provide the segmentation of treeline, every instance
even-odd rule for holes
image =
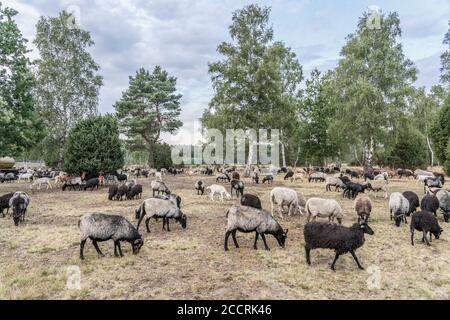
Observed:
[[[76,173],[83,171],[112,171],[122,167],[127,159],[131,161],[136,154],[146,154],[146,163],[153,167],[160,167],[170,163],[170,146],[160,143],[160,135],[164,132],[172,133],[183,124],[179,119],[181,95],[176,92],[176,80],[158,65],[151,71],[141,68],[130,78],[128,90],[124,91],[122,97],[114,106],[115,114],[100,116],[98,110],[99,91],[103,84],[100,68],[88,51],[94,45],[89,32],[79,26],[73,15],[64,11],[56,17],[41,17],[36,26],[36,35],[33,41],[38,51],[39,58],[32,62],[28,57],[27,40],[23,36],[14,19],[18,12],[12,8],[5,7],[0,3],[0,156],[11,156],[23,159],[43,159],[48,167],[60,168],[66,171]]]
[[[448,89],[450,82],[450,49],[442,55],[441,83],[434,86],[429,91],[413,86],[419,71],[405,55],[402,49],[400,19],[396,12],[382,14],[379,29],[367,23],[370,14],[364,13],[357,22],[355,32],[347,37],[336,68],[323,73],[313,69],[310,75],[305,75],[295,53],[282,42],[276,40],[269,20],[270,8],[251,5],[235,12],[229,30],[232,42],[219,44],[217,51],[224,57],[219,61],[208,64],[214,91],[214,96],[201,119],[203,127],[224,129],[229,128],[273,128],[282,130],[283,164],[322,165],[345,162],[357,165],[388,165],[396,167],[433,165],[439,163],[450,166],[450,147],[448,143],[450,136],[449,116],[450,100]],[[445,37],[444,43],[450,46],[450,30]]]

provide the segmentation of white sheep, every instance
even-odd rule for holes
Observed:
[[[403,220],[406,224],[407,223],[406,216],[408,214],[409,210],[409,203],[408,199],[398,192],[396,192],[391,194],[389,202],[390,216],[391,220],[395,219],[395,223],[398,228]]]
[[[54,189],[53,188],[50,182],[51,179],[47,177],[43,177],[45,178],[40,178],[36,180],[30,185],[30,189],[33,189],[34,186],[38,186],[37,190],[38,189],[39,190],[41,189],[41,185],[43,184],[47,185],[46,189],[48,190],[49,188],[52,189]]]
[[[313,221],[318,217],[323,218],[328,218],[331,222],[336,218],[339,224],[343,223],[342,222],[343,216],[343,209],[336,200],[332,199],[310,198],[306,203],[307,222],[311,222],[311,216]]]
[[[278,212],[281,218],[283,218],[283,206],[288,206],[289,210],[288,209],[288,214],[290,217],[292,213],[299,213],[303,216],[304,208],[306,202],[304,196],[300,193],[299,195],[295,190],[287,188],[277,187],[272,190],[270,194],[271,207],[271,211],[272,217],[274,214],[274,206],[278,204]]]
[[[388,184],[386,180],[375,180],[371,182],[371,186],[372,192],[374,192],[376,198],[376,194],[375,192],[383,191],[384,193],[384,198],[387,199],[388,197]]]
[[[227,192],[224,186],[218,185],[212,185],[205,188],[205,190],[210,190],[210,197],[213,202],[214,200],[214,196],[215,194],[219,194],[221,197],[221,201],[224,201],[224,195],[229,200],[231,199],[231,195]]]

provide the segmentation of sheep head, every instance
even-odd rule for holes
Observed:
[[[142,238],[138,238],[133,241],[132,246],[133,254],[135,254],[139,253],[140,250],[144,243],[143,239]]]

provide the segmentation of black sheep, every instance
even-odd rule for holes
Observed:
[[[244,193],[244,184],[242,181],[238,180],[232,180],[231,183],[231,190],[230,194],[232,195],[234,189],[237,197],[242,196]]]
[[[351,183],[351,181],[348,177],[341,174],[341,176],[339,178],[344,184]]]
[[[268,175],[264,177],[262,181],[262,182],[264,185],[266,181],[268,184],[272,184],[274,179],[273,176],[274,175]]]
[[[116,196],[118,192],[118,186],[116,185],[112,185],[109,187],[108,194],[108,198],[109,200],[113,200]]]
[[[417,208],[420,207],[420,202],[419,198],[416,193],[409,191],[407,191],[403,193],[403,195],[409,202],[409,210],[407,214],[408,218],[412,213],[416,212]]]
[[[261,200],[257,196],[249,194],[246,194],[241,197],[241,202],[240,200],[241,205],[245,206],[249,206],[258,209],[262,209]]]
[[[443,230],[439,225],[436,217],[430,212],[426,211],[416,212],[412,216],[410,227],[411,235],[411,243],[414,247],[414,234],[415,230],[423,232],[422,242],[426,242],[427,245],[430,246],[430,242],[432,242],[432,235],[434,235],[438,240]],[[428,241],[427,236],[428,233],[430,233],[430,241]]]
[[[12,198],[14,194],[13,193],[9,193],[0,197],[0,215],[1,213],[2,217],[5,217],[4,210],[5,209],[6,209],[6,213],[9,213],[9,207],[10,209],[9,202],[11,198]]]
[[[197,190],[197,194],[198,196],[201,192],[201,195],[203,195],[205,191],[205,183],[202,181],[200,180],[196,182],[194,186],[195,190]]]
[[[99,178],[91,178],[93,179],[89,179],[84,186],[84,191],[86,191],[90,187],[92,192],[95,188],[98,189],[99,187],[100,181],[99,183]]]
[[[350,199],[355,199],[358,195],[360,193],[364,193],[366,189],[371,190],[372,188],[370,183],[363,185],[357,183],[353,183],[351,182],[346,184],[346,187],[343,193],[343,197],[346,197]]]
[[[142,185],[138,184],[134,185],[128,190],[127,196],[127,199],[131,200],[132,199],[141,199],[142,195],[143,189]]]
[[[426,195],[426,196],[422,198],[421,205],[421,209],[424,211],[432,212],[436,217],[437,214],[437,210],[439,209],[440,205],[438,198],[434,195]]]
[[[439,178],[439,179],[441,182],[443,186],[445,183],[445,178],[444,174],[436,172],[433,173],[435,177]]]
[[[364,179],[366,183],[367,179],[372,180],[376,179],[375,178],[375,177],[374,175],[369,173],[365,173],[364,175]]]
[[[336,262],[340,255],[350,252],[354,259],[360,269],[363,269],[355,253],[355,250],[361,247],[365,241],[364,234],[374,235],[374,231],[370,228],[365,220],[361,220],[359,223],[355,223],[353,226],[349,227],[327,222],[310,222],[306,224],[304,228],[305,248],[306,260],[308,265],[311,265],[310,254],[310,250],[319,248],[328,249],[335,249],[335,257],[331,267],[334,272]]]
[[[284,178],[285,181],[288,179],[293,177],[294,176],[294,172],[291,170],[288,172],[287,173]]]
[[[116,196],[116,199],[122,201],[122,198],[127,195],[128,191],[128,186],[124,184],[123,184],[119,186],[118,189]]]

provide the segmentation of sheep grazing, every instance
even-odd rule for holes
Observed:
[[[127,199],[131,200],[132,199],[141,199],[142,195],[143,189],[142,185],[138,184],[134,184],[131,188],[130,187],[127,193]]]
[[[400,227],[402,221],[404,221],[407,225],[407,220],[406,215],[409,211],[409,207],[410,207],[408,199],[398,192],[396,192],[391,194],[389,202],[390,214],[390,218],[392,222],[393,218],[397,227]]]
[[[440,180],[443,186],[445,183],[445,175],[441,173],[435,172],[432,174],[439,179],[440,179]]]
[[[70,178],[65,180],[62,187],[62,191],[64,191],[68,188],[74,190],[76,189],[81,190],[82,182],[81,177],[77,177],[73,178]]]
[[[444,217],[444,221],[447,223],[449,222],[450,214],[450,192],[446,190],[441,190],[436,193],[436,197],[438,198],[440,207],[443,212]]]
[[[409,203],[409,209],[407,213],[406,214],[408,217],[417,210],[418,207],[420,207],[420,203],[419,198],[416,193],[409,191],[407,191],[402,194],[408,201]]]
[[[30,189],[32,189],[36,186],[37,186],[37,190],[40,190],[42,185],[42,184],[46,185],[46,190],[50,189],[54,189],[53,188],[50,182],[51,180],[50,178],[46,177],[42,178],[41,178],[34,180],[34,182],[30,185]]]
[[[265,183],[266,181],[269,185],[273,183],[274,178],[273,175],[269,174],[269,175],[264,176],[262,182],[264,185]]]
[[[371,190],[373,186],[369,183],[365,185],[362,185],[357,183],[349,182],[351,183],[347,183],[343,193],[343,198],[347,197],[349,199],[354,199],[359,195],[357,194],[364,193],[366,189],[367,190]]]
[[[300,193],[297,193],[295,190],[287,188],[277,187],[270,192],[271,209],[272,217],[274,214],[274,206],[278,204],[278,212],[280,217],[283,218],[283,207],[286,206],[288,207],[288,215],[291,216],[291,214],[299,213],[302,214],[306,203],[304,196]]]
[[[119,187],[116,185],[112,185],[109,187],[108,194],[108,198],[109,200],[113,200],[117,195]]]
[[[111,239],[114,243],[114,254],[116,257],[123,256],[121,248],[120,241],[126,241],[130,243],[132,247],[133,254],[137,254],[140,250],[144,242],[137,229],[125,218],[119,215],[110,215],[99,213],[88,213],[83,216],[78,223],[80,231],[80,259],[84,261],[84,249],[87,238],[90,238],[98,254],[103,257],[104,256],[99,247],[97,242],[103,242]]]
[[[295,173],[291,170],[289,171],[288,171],[284,178],[285,181],[289,179],[293,178],[294,174]]]
[[[121,184],[118,188],[116,195],[116,200],[122,201],[125,196],[125,199],[128,192],[128,186],[124,184]]]
[[[89,179],[84,186],[84,191],[85,191],[89,188],[91,188],[91,192],[92,191],[96,188],[98,191],[100,183],[100,182],[99,178],[91,178],[93,179]]]
[[[306,203],[305,209],[307,214],[307,222],[311,221],[311,216],[313,221],[318,217],[324,218],[328,218],[330,222],[333,221],[333,223],[335,218],[341,225],[343,217],[343,209],[336,200],[330,199],[310,198]]]
[[[432,172],[426,171],[420,169],[416,169],[414,172],[415,175],[418,176],[420,176],[418,175],[432,177],[435,175]]]
[[[181,204],[182,200],[180,196],[170,193],[172,194],[167,195],[157,196],[155,197],[157,198],[170,201],[171,202],[179,208],[181,208]]]
[[[375,176],[373,174],[369,173],[364,173],[364,181],[366,182],[367,180],[371,180],[371,181],[375,179]]]
[[[248,206],[233,205],[226,213],[227,221],[227,229],[225,235],[224,250],[228,252],[228,241],[230,234],[237,249],[239,246],[236,239],[236,233],[239,229],[240,232],[247,233],[255,232],[254,249],[257,250],[257,242],[260,235],[262,239],[266,250],[270,250],[267,244],[265,236],[267,234],[273,235],[276,239],[280,247],[284,248],[288,230],[285,233],[280,225],[272,216],[268,211],[262,209],[258,209]]]
[[[162,199],[155,198],[151,198],[144,201],[136,211],[136,218],[138,219],[137,230],[139,230],[139,227],[144,217],[147,215],[147,219],[145,221],[147,232],[150,232],[149,223],[151,218],[156,219],[163,218],[163,230],[166,230],[166,224],[167,226],[167,231],[171,232],[170,231],[169,219],[174,219],[180,224],[184,230],[187,226],[187,219],[186,215],[182,213],[180,209],[171,201]]]
[[[236,180],[232,180],[231,183],[231,188],[230,192],[231,196],[233,193],[233,189],[235,192],[237,197],[239,198],[239,196],[243,196],[244,192],[244,184],[242,181]]]
[[[19,223],[24,223],[25,219],[25,215],[30,202],[30,199],[27,193],[20,191],[19,192],[15,192],[13,196],[10,198],[9,203],[9,207],[12,208],[14,224],[18,227]]]
[[[422,198],[421,203],[421,207],[422,211],[427,211],[432,213],[436,216],[437,215],[437,211],[440,207],[439,199],[434,195],[426,195]]]
[[[437,240],[440,236],[443,230],[439,225],[436,217],[432,213],[425,211],[417,212],[412,215],[410,227],[411,237],[411,243],[414,247],[414,234],[415,230],[423,232],[422,242],[426,242],[427,245],[430,246],[430,242],[432,242],[432,236],[433,234]],[[430,235],[430,240],[429,242],[427,236],[428,232]]]
[[[373,205],[371,199],[367,196],[360,196],[355,200],[354,207],[356,212],[358,216],[358,223],[362,220],[368,222],[372,209]]]
[[[201,192],[201,195],[203,195],[205,191],[205,186],[206,186],[204,182],[200,180],[198,181],[194,184],[195,191],[196,190],[197,190],[197,194],[198,196]]]
[[[230,182],[231,180],[228,174],[226,173],[219,173],[216,178],[216,181],[217,183],[222,182],[222,183],[225,182]]]
[[[205,189],[209,191],[211,200],[214,201],[214,196],[215,194],[219,194],[221,197],[221,201],[224,201],[224,195],[229,201],[231,198],[231,196],[226,190],[223,186],[219,185],[212,185],[205,188]]]
[[[398,169],[397,171],[397,175],[398,175],[400,179],[404,176],[410,178],[408,177],[412,177],[415,178],[416,176],[411,170],[407,169]]]
[[[235,171],[235,172],[232,173],[232,179],[235,180],[240,180],[240,175],[239,173]]]
[[[385,192],[384,193],[384,198],[387,199],[388,197],[388,185],[387,180],[375,180],[370,183],[371,189],[371,190],[374,194],[375,192],[375,197],[377,197],[377,193],[381,191]]]
[[[171,193],[167,186],[166,186],[164,182],[160,181],[154,181],[151,181],[150,187],[151,186],[153,198],[155,195],[155,193],[156,191],[158,195],[162,193],[169,194]]]
[[[304,228],[305,248],[306,261],[308,265],[311,265],[310,252],[311,250],[320,248],[327,249],[331,249],[335,250],[335,257],[333,262],[331,265],[331,269],[335,272],[335,265],[340,255],[350,252],[352,255],[359,269],[364,269],[361,265],[355,253],[355,250],[361,247],[365,241],[364,234],[374,235],[374,231],[369,226],[365,220],[361,220],[360,222],[348,227],[336,224],[323,222],[310,222],[306,224]]]
[[[259,184],[259,173],[255,171],[255,172],[252,173],[252,183],[255,184]]]
[[[315,172],[310,175],[308,179],[308,182],[325,182],[326,178],[326,174],[322,172]]]
[[[240,202],[242,206],[247,206],[252,207],[258,209],[262,209],[261,200],[257,196],[249,194],[245,194],[241,197],[241,201]]]
[[[373,180],[377,181],[379,180],[383,180],[388,181],[388,178],[389,176],[387,172],[382,172],[384,173],[381,173],[375,176]]]
[[[0,198],[0,215],[1,213],[2,217],[6,217],[5,216],[4,210],[6,209],[6,213],[9,213],[10,204],[9,203],[14,194],[12,193],[7,193],[9,194],[2,195]]]
[[[442,182],[440,178],[438,177],[429,177],[424,180],[424,193],[426,193],[426,188],[442,188]]]
[[[340,178],[336,177],[327,177],[326,180],[326,191],[331,191],[331,187],[333,186],[335,187],[335,191],[337,191],[340,189],[345,189],[345,185],[343,181]]]

